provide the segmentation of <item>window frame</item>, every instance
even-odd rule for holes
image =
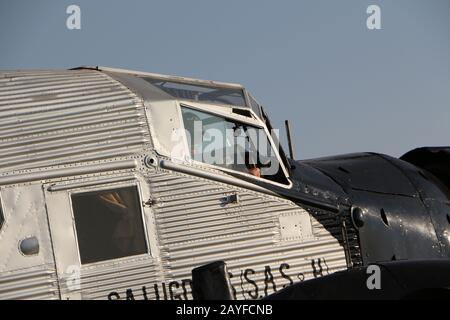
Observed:
[[[81,268],[107,264],[112,262],[121,261],[127,261],[131,259],[148,256],[153,257],[151,245],[149,237],[148,229],[143,202],[142,191],[137,181],[133,181],[132,183],[124,183],[109,185],[96,185],[68,191],[68,199],[71,212],[70,212],[73,223],[74,235],[78,261]],[[138,203],[140,210],[140,217],[142,224],[146,249],[146,252],[135,255],[130,255],[122,257],[86,263],[82,263],[81,259],[81,255],[78,237],[77,227],[72,199],[72,195],[88,194],[97,193],[112,190],[127,188],[132,187],[136,188],[138,199]]]
[[[226,106],[235,106],[239,107],[244,108],[250,107],[249,103],[249,99],[247,95],[247,91],[244,87],[236,85],[227,85],[210,82],[205,83],[196,81],[191,81],[183,79],[168,79],[149,76],[140,76],[141,79],[148,82],[149,84],[171,96],[174,100],[185,100],[190,102],[199,103],[206,103],[219,105]],[[200,87],[208,89],[214,89],[233,90],[240,94],[241,99],[243,104],[234,104],[230,102],[225,102],[213,100],[195,100],[183,97],[175,96],[161,88],[160,86],[153,83],[153,81],[169,82],[175,84],[197,87]]]
[[[190,101],[178,101],[177,107],[181,126],[183,130],[183,142],[186,149],[185,152],[190,163],[199,166],[203,166],[212,169],[230,173],[236,174],[262,182],[272,184],[289,190],[292,186],[292,182],[290,178],[289,173],[286,169],[278,150],[274,146],[274,141],[265,124],[261,122],[255,113],[250,107],[248,109],[252,115],[251,119],[247,117],[233,114],[231,113],[220,112],[219,110],[214,110],[213,106],[209,107],[204,105],[198,106],[193,105]],[[188,140],[184,130],[186,130],[181,110],[183,107],[206,113],[212,114],[212,115],[235,121],[255,127],[259,129],[263,129],[269,141],[271,147],[275,154],[284,175],[288,183],[286,184],[260,177],[257,177],[245,172],[230,169],[215,165],[197,161],[191,157],[191,153],[188,149]]]
[[[5,213],[3,209],[3,203],[1,195],[1,188],[0,190],[0,234],[1,234],[5,225],[6,221]]]
[[[253,112],[253,113],[257,115],[259,119],[262,119],[262,114],[261,105],[257,100],[249,91],[245,90],[247,102],[247,104],[249,107]],[[256,113],[254,109],[255,107],[252,102],[252,101],[257,104],[258,113]]]

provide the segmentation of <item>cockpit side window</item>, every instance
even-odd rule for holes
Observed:
[[[187,138],[190,155],[193,160],[248,174],[265,179],[284,184],[288,184],[288,182],[272,145],[264,129],[228,118],[182,106],[181,108],[183,120]]]
[[[251,94],[248,94],[249,98],[250,106],[251,108],[259,118],[262,118],[261,109],[261,107],[255,99]]]
[[[144,230],[143,220],[137,188],[132,186],[111,190],[98,191],[76,194],[72,194],[72,202],[81,263],[85,264],[148,253],[148,250]]]

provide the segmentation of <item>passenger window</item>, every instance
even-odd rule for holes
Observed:
[[[288,184],[287,179],[279,162],[275,152],[264,130],[264,129],[237,121],[209,113],[182,106],[181,108],[184,125],[188,142],[189,151],[192,159],[201,162],[219,166],[225,168],[250,174],[254,176],[285,184]]]
[[[148,252],[144,230],[143,220],[138,193],[136,187],[126,187],[118,189],[75,194],[72,195],[72,202],[81,263],[84,264],[131,256],[147,253]]]

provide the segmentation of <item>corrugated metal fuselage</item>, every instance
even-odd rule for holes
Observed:
[[[357,251],[351,252],[351,248],[358,248],[357,239],[348,216],[312,205],[303,205],[291,198],[282,197],[260,186],[253,187],[226,173],[213,168],[189,166],[183,171],[183,165],[173,164],[170,157],[163,152],[165,142],[157,137],[170,127],[171,115],[167,110],[167,125],[162,124],[162,129],[155,128],[152,121],[163,121],[164,111],[162,102],[176,104],[176,100],[168,98],[161,93],[154,101],[131,84],[135,80],[117,81],[122,75],[116,76],[95,70],[82,69],[66,71],[0,72],[0,193],[4,222],[0,232],[0,299],[191,299],[191,269],[214,260],[226,260],[237,299],[258,299],[295,282],[335,272],[358,262]],[[141,207],[147,253],[92,263],[81,263],[71,196],[88,192],[128,187],[136,187]],[[39,243],[39,253],[25,254],[21,250],[21,242],[34,236]],[[227,201],[231,195],[239,201]],[[199,170],[208,175],[198,175]],[[298,229],[290,230],[294,224]]]

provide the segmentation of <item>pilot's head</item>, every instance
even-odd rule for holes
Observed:
[[[261,177],[261,169],[255,164],[250,164],[250,163],[246,165],[249,174],[250,174],[257,177]]]
[[[245,160],[246,166],[248,173],[252,175],[257,177],[261,177],[261,170],[259,164],[257,160],[257,155],[256,153],[251,151],[247,151],[245,155]]]

